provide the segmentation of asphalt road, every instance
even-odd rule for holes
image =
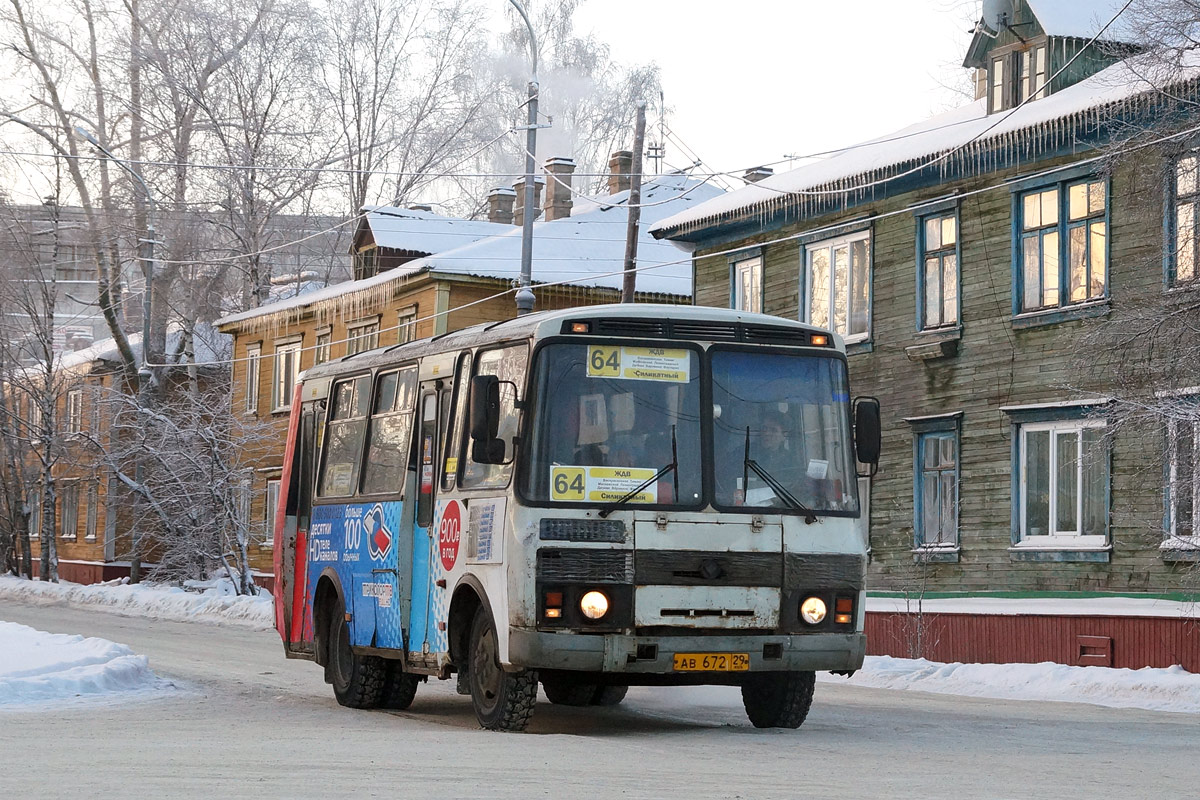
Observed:
[[[0,714],[0,798],[100,797],[409,798],[672,798],[956,798],[1200,798],[1200,720],[1194,715],[1117,710],[1076,704],[996,701],[818,683],[815,706],[798,731],[758,731],[746,721],[736,689],[632,689],[623,706],[596,711],[539,704],[526,735],[479,731],[468,698],[454,694],[452,681],[423,684],[410,711],[352,711],[338,706],[314,664],[285,660],[275,633],[120,617],[100,611],[4,603],[0,618],[53,632],[98,636],[126,644],[149,657],[152,669],[178,687],[151,700]]]

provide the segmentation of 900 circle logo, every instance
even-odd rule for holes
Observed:
[[[443,568],[448,572],[453,568],[456,562],[461,539],[462,521],[461,502],[453,500],[447,503],[438,526],[438,552]]]

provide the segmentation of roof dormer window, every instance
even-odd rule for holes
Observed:
[[[1044,88],[1048,78],[1048,62],[1046,42],[1042,41],[1006,50],[992,58],[989,65],[988,86],[989,114],[1010,109],[1028,100],[1038,99],[1047,93]]]

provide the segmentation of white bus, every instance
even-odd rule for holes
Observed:
[[[832,332],[765,315],[709,308],[628,304],[542,312],[343,358],[308,369],[295,390],[275,532],[277,623],[288,656],[317,661],[342,705],[408,708],[421,680],[456,676],[459,693],[469,694],[481,726],[497,730],[524,730],[534,709],[539,681],[550,702],[577,705],[619,704],[629,685],[739,685],[749,719],[758,727],[798,727],[811,706],[815,669],[849,673],[862,665],[866,539],[858,479],[878,461],[881,416],[875,399],[850,400],[844,346]]]

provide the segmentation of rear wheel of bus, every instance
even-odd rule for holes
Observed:
[[[815,673],[811,671],[754,673],[746,677],[741,689],[744,707],[751,722],[756,728],[798,728],[804,722],[812,703],[815,684]]]
[[[334,606],[331,610],[328,622],[329,662],[329,674],[336,698],[341,705],[360,709],[376,707],[382,698],[388,668],[383,658],[372,656],[365,656],[354,653],[351,646],[349,625],[340,609]]]
[[[472,625],[469,643],[468,681],[473,705],[479,723],[485,729],[503,731],[523,731],[528,724],[536,702],[538,682],[536,671],[526,670],[507,672],[500,665],[496,629],[490,613],[481,606],[476,612]]]

